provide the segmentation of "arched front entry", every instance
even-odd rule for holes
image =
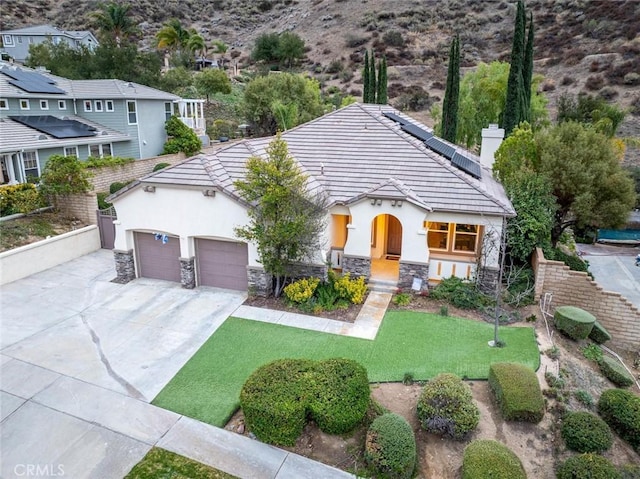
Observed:
[[[397,281],[399,274],[399,261],[402,254],[402,225],[399,219],[392,215],[386,214],[382,214],[375,217],[371,224],[371,277],[375,279]]]

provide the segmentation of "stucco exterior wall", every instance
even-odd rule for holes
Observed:
[[[234,228],[246,224],[248,220],[245,208],[240,204],[223,193],[217,192],[214,197],[205,197],[202,192],[202,188],[186,189],[157,186],[154,193],[145,192],[142,188],[137,188],[116,199],[114,205],[118,213],[116,224],[116,235],[114,249],[124,251],[134,248],[133,231],[155,232],[180,236],[181,257],[188,258],[195,256],[195,237],[237,241]],[[259,266],[257,251],[254,245],[248,244],[249,266]]]
[[[535,292],[537,300],[546,293],[552,294],[552,313],[557,307],[567,305],[579,307],[593,314],[597,319],[612,335],[611,344],[622,349],[633,351],[640,351],[640,313],[639,309],[619,293],[606,291],[584,272],[572,271],[563,262],[546,260],[539,247],[533,255],[532,264],[535,274]]]
[[[45,270],[89,253],[100,249],[100,238],[97,226],[93,225],[70,232],[4,252],[0,254],[0,284],[5,284]]]

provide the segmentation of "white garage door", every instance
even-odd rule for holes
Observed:
[[[154,234],[148,233],[134,232],[135,241],[136,255],[138,263],[138,273],[140,277],[144,277],[179,282],[181,281],[180,270],[180,245],[178,237],[166,236],[166,242],[161,238],[157,239]]]
[[[247,275],[248,253],[247,244],[243,243],[202,239],[196,239],[196,265],[198,277],[198,285],[210,286],[235,290],[246,291],[248,287]]]

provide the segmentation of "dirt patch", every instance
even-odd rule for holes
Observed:
[[[337,309],[332,311],[323,311],[311,313],[303,311],[299,308],[293,306],[289,306],[284,298],[265,297],[251,296],[245,301],[245,305],[282,311],[299,314],[307,314],[319,317],[346,322],[353,323],[357,317],[366,299],[366,295],[362,304],[352,305],[346,308]]]
[[[26,216],[6,221],[0,222],[0,251],[5,251],[29,244],[54,236],[78,229],[88,225],[87,224],[75,218],[68,218],[56,212],[47,211],[49,212],[36,213]]]
[[[547,411],[542,421],[538,424],[507,422],[503,420],[486,381],[469,381],[474,400],[480,411],[480,422],[478,427],[465,441],[457,442],[424,432],[419,426],[416,408],[422,384],[405,385],[400,383],[372,384],[372,397],[385,408],[406,418],[414,430],[417,443],[419,461],[417,477],[425,479],[452,479],[459,478],[464,448],[474,439],[494,439],[506,445],[521,459],[528,477],[539,479],[554,479],[556,466],[574,453],[567,450],[560,435],[561,418],[566,411],[585,410],[595,412],[595,405],[587,406],[576,399],[574,393],[578,390],[586,391],[596,402],[601,392],[614,386],[601,375],[596,365],[585,359],[580,350],[580,344],[559,336],[554,338],[558,351],[561,375],[566,382],[558,398],[549,393],[549,387],[545,382],[541,386],[546,392]],[[309,423],[294,447],[284,449],[351,472],[363,471],[366,466],[363,459],[364,438],[366,434],[366,427],[361,427],[348,437],[334,436],[323,433],[313,423]],[[613,447],[603,455],[618,466],[625,464],[640,464],[640,456],[626,443],[615,437]],[[242,412],[238,411],[227,424],[226,429],[250,435],[249,431],[245,431]],[[535,324],[538,334],[546,334],[543,321],[539,319]],[[436,301],[424,301],[427,309],[440,308]],[[633,392],[640,393],[634,385]],[[467,311],[467,318],[473,313]]]

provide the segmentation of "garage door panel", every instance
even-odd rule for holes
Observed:
[[[167,243],[163,243],[162,240],[156,240],[154,235],[150,233],[135,232],[136,255],[138,263],[138,273],[140,277],[144,277],[179,282],[181,281],[180,270],[180,245],[179,238],[170,236],[169,235]]]
[[[200,239],[196,239],[196,252],[198,279],[198,284],[208,286],[245,291],[248,287],[247,277],[248,249],[245,243]]]

